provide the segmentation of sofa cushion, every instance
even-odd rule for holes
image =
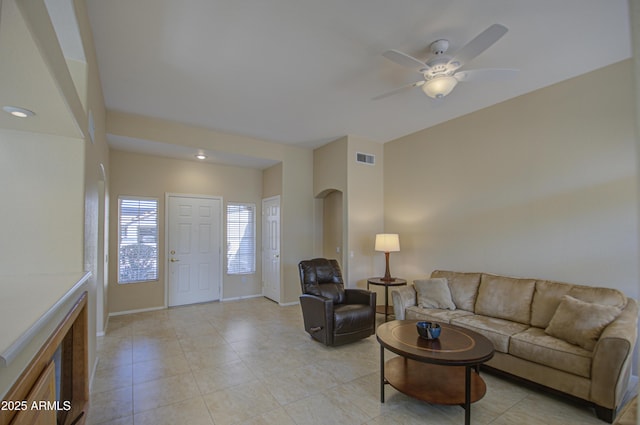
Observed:
[[[446,278],[449,286],[453,301],[457,309],[460,309],[473,312],[480,282],[481,273],[471,273],[436,270],[432,272],[431,278]]]
[[[433,308],[455,310],[456,307],[452,300],[451,295],[446,278],[432,278],[430,279],[414,280],[414,284],[417,294],[417,305],[424,308]]]
[[[618,307],[586,302],[565,294],[548,326],[545,330],[547,334],[579,346],[587,350],[593,350],[597,341],[605,327],[610,323],[619,315],[621,311]]]
[[[549,335],[542,328],[531,327],[525,331],[512,336],[509,349],[509,354],[523,359],[588,378],[590,378],[592,356],[592,352]]]
[[[547,327],[561,300],[562,296],[568,294],[573,285],[566,283],[547,281],[536,281],[533,299],[531,306],[531,325],[543,329]]]
[[[408,320],[423,320],[444,323],[450,323],[452,319],[460,317],[474,314],[464,310],[430,309],[426,309],[416,306],[412,306],[405,309],[405,318]]]
[[[475,313],[481,315],[504,319],[528,325],[530,323],[531,311],[531,306],[535,285],[535,280],[505,277],[488,274],[482,274],[475,307]]]
[[[522,324],[507,320],[491,317],[479,315],[478,314],[461,317],[453,318],[450,323],[456,325],[478,332],[488,338],[493,344],[496,350],[504,353],[508,353],[509,345],[509,341],[511,336],[527,329],[528,325]]]

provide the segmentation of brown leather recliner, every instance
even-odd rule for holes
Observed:
[[[311,260],[307,260],[299,262],[299,269],[302,292],[300,299],[305,329],[313,338],[329,346],[345,344],[367,337],[375,333],[376,293],[361,289],[345,289],[339,264],[333,259],[317,258]]]

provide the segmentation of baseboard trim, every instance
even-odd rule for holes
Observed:
[[[110,312],[108,316],[110,317],[114,316],[118,316],[131,314],[147,312],[162,310],[166,309],[168,307],[164,306],[160,306],[158,307],[154,307],[142,309],[129,310],[125,311],[115,312]]]
[[[224,298],[219,301],[223,302],[236,301],[247,299],[264,297],[263,296],[262,294],[255,294],[253,295],[242,296],[236,297]]]

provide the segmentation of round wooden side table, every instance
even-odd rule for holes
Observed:
[[[389,314],[393,314],[393,307],[388,305],[388,287],[403,286],[407,284],[407,282],[405,279],[397,278],[392,278],[395,279],[391,281],[383,280],[383,278],[377,277],[367,279],[367,289],[369,290],[369,285],[384,286],[385,290],[385,301],[384,306],[380,305],[376,306],[376,313],[383,314],[385,318],[385,322],[387,322]]]

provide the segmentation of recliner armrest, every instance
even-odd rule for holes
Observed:
[[[308,294],[302,294],[299,299],[303,314],[304,325],[306,331],[325,344],[332,343],[333,333],[333,301],[328,298],[320,296]]]
[[[362,289],[345,289],[345,293],[346,297],[345,304],[363,304],[372,306],[376,306],[376,293],[368,290]]]
[[[312,309],[319,309],[319,311],[326,312],[330,315],[333,308],[333,301],[329,298],[321,296],[310,294],[300,294],[300,301],[302,308],[308,307]]]

